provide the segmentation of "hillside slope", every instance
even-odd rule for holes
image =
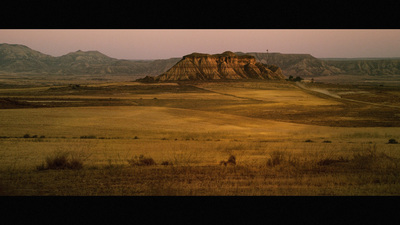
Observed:
[[[296,54],[266,53],[257,53],[253,52],[251,53],[246,53],[246,54],[254,56],[259,62],[269,64],[273,64],[279,66],[282,70],[285,75],[300,76],[309,76],[326,75],[330,75],[344,73],[346,72],[326,62],[316,58],[309,54]]]
[[[20,72],[31,72],[40,73],[44,71],[49,70],[49,66],[54,58],[54,57],[42,53],[31,49],[23,45],[9,44],[0,44],[0,71],[17,73]]]
[[[47,74],[56,75],[68,75],[73,74],[77,75],[86,74],[94,74],[99,75],[103,74],[114,75],[131,75],[135,76],[156,75],[164,72],[178,62],[180,58],[176,58],[161,60],[124,60],[112,58],[97,51],[83,51],[79,50],[59,57],[55,57],[41,53],[23,45],[11,44],[0,44],[0,73],[4,74],[13,73]]]
[[[345,71],[345,74],[360,75],[400,75],[400,59],[374,59],[370,60],[364,59],[359,60],[326,60],[326,63],[340,69],[341,71]]]

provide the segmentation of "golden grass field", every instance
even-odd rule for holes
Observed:
[[[56,195],[79,196],[106,195],[162,196],[215,195],[230,196],[309,195],[313,196],[330,195],[400,195],[400,144],[387,144],[390,139],[400,140],[400,87],[315,84],[304,84],[305,89],[287,81],[220,81],[216,82],[191,82],[148,84],[135,82],[91,83],[77,85],[68,85],[2,88],[0,94],[0,195]],[[46,160],[64,154],[68,159],[81,162],[82,168],[46,169]],[[137,160],[142,156],[154,160],[154,165],[134,165],[130,162]],[[236,157],[236,165],[220,165],[220,161],[227,160],[232,155]]]

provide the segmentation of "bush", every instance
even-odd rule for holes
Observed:
[[[267,164],[265,164],[269,167],[274,167],[279,165],[285,167],[289,168],[290,167],[297,167],[300,165],[298,157],[293,156],[292,153],[284,151],[276,150],[269,154],[270,156],[271,157],[267,160]]]
[[[30,138],[30,135],[28,134],[26,134],[22,137],[25,138]]]
[[[64,152],[62,153],[56,153],[55,155],[47,157],[46,160],[47,168],[50,169],[66,169],[67,167],[68,162],[67,157],[68,157],[68,153]]]
[[[345,157],[340,156],[338,159],[334,159],[330,158],[323,159],[319,161],[318,162],[317,164],[321,166],[325,166],[337,163],[348,162],[349,162],[349,160],[344,158]]]
[[[299,76],[298,75],[295,79],[293,76],[288,76],[290,77],[286,80],[296,82],[302,82],[300,81],[305,80]]]
[[[164,161],[160,164],[166,166],[170,165],[173,165],[173,163],[168,161]]]
[[[77,169],[75,170],[81,169],[83,168],[83,164],[82,160],[81,160],[77,158],[71,158],[68,164],[67,163],[67,168],[70,169]]]
[[[96,139],[97,137],[93,135],[88,135],[90,136],[80,136],[80,139]]]
[[[220,161],[220,165],[225,165],[223,166],[232,165],[236,165],[236,157],[233,155],[231,155],[228,160],[229,161]]]
[[[58,152],[54,154],[54,155],[46,157],[45,162],[46,164],[43,163],[35,168],[38,170],[47,170],[51,169],[55,170],[64,169],[82,169],[83,167],[83,161],[79,158],[73,156],[68,152]]]
[[[271,158],[269,160],[268,158],[267,165],[272,167],[280,164],[284,161],[284,155],[285,153],[281,151],[274,151],[270,154]]]
[[[350,161],[353,168],[358,169],[364,169],[371,170],[376,172],[379,171],[392,170],[398,171],[398,166],[400,162],[399,159],[394,158],[388,155],[382,151],[378,151],[377,148],[376,144],[375,144],[363,148],[362,151],[356,152],[353,155],[353,159]]]
[[[39,171],[46,170],[47,169],[44,163],[43,163],[40,165],[36,166],[36,169]]]
[[[398,144],[398,142],[394,139],[389,139],[388,144]]]
[[[127,160],[130,165],[133,166],[147,166],[156,165],[155,161],[152,158],[143,156],[143,155],[138,156],[140,157],[135,156],[133,159]]]

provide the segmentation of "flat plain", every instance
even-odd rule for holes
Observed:
[[[116,195],[144,196],[155,195],[167,196],[216,195],[220,196],[317,195],[400,195],[400,145],[395,143],[400,139],[400,88],[395,85],[378,85],[372,82],[363,84],[297,83],[286,81],[266,81],[254,80],[198,82],[144,83],[120,80],[108,82],[81,80],[69,85],[66,80],[50,86],[48,80],[38,82],[22,84],[4,83],[0,89],[0,195],[65,195],[69,196]],[[62,156],[81,165],[76,167],[51,168],[49,162]],[[232,156],[236,158],[235,164],[223,164]]]

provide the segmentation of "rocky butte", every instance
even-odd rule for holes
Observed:
[[[148,76],[140,80],[145,81],[169,81],[192,80],[209,80],[232,79],[257,79],[280,80],[286,79],[281,70],[278,66],[272,65],[266,65],[256,61],[255,56],[245,55],[238,55],[229,51],[227,51],[221,54],[214,54],[214,55],[199,53],[194,53],[184,56],[182,59],[166,72],[154,78]]]

